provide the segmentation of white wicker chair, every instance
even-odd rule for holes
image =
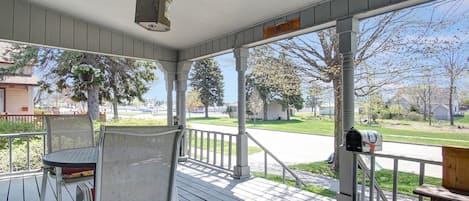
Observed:
[[[182,131],[177,127],[106,127],[102,128],[102,135],[100,141],[98,155],[98,160],[96,170],[96,190],[95,201],[121,200],[143,201],[154,200],[177,200],[177,195],[175,185],[175,178],[178,152],[177,152]]]
[[[47,152],[49,153],[66,149],[80,148],[85,147],[89,147],[94,146],[94,138],[93,123],[88,115],[81,115],[67,116],[63,115],[61,116],[46,116],[47,134]]]
[[[59,115],[57,116],[46,116],[45,118],[47,130],[47,153],[50,153],[62,150],[78,148],[91,147],[95,145],[94,140],[93,122],[88,115]],[[63,178],[68,179],[73,178],[75,179],[84,176],[90,176],[94,173],[92,168],[60,168],[61,175],[55,179],[57,179],[57,183],[61,183]],[[47,178],[50,170],[55,172],[53,167],[43,166],[43,175],[41,191],[41,200],[43,200],[45,195],[45,187],[47,184]],[[57,195],[61,197],[61,189],[57,189]]]

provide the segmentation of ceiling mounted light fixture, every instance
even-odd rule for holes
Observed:
[[[136,0],[135,23],[141,26],[150,31],[166,32],[170,30],[170,21],[168,18],[168,13],[169,5],[173,0]]]

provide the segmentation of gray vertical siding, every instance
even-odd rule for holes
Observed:
[[[246,29],[240,31],[236,33],[224,36],[204,42],[192,47],[181,50],[180,49],[179,60],[189,60],[214,54],[218,52],[225,51],[237,47],[253,44],[257,44],[263,41],[263,29],[266,27],[288,21],[296,18],[300,18],[300,31],[327,23],[334,22],[335,20],[350,16],[361,14],[372,10],[381,9],[376,13],[381,13],[422,3],[428,0],[332,0],[310,7],[306,8],[297,12],[276,18]],[[374,13],[369,14],[373,15]]]
[[[121,32],[109,29],[105,27],[93,24],[31,4],[27,1],[21,0],[0,0],[0,39],[55,47],[115,55],[120,56],[133,57],[146,59],[170,61],[177,61],[177,50],[165,47],[127,35]]]

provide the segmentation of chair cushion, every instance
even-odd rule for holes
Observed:
[[[86,183],[81,183],[77,185],[76,194],[76,201],[93,201],[95,196],[95,190],[90,184]]]
[[[75,178],[84,177],[93,176],[94,170],[93,168],[62,168],[62,175],[64,179],[71,179]],[[56,168],[52,168],[51,172],[55,175],[56,174],[55,169]]]

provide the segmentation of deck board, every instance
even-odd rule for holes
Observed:
[[[10,180],[8,179],[1,179],[0,182],[0,201],[6,201],[8,197],[9,188]]]
[[[39,189],[36,182],[36,177],[34,176],[30,176],[32,177],[25,177],[23,178],[24,184],[24,200],[27,201],[38,201],[40,200],[39,195]]]
[[[17,179],[15,179],[10,181],[10,190],[8,196],[8,201],[22,201],[24,200],[23,195],[23,179],[21,178]],[[12,191],[11,189],[20,189],[18,190]]]
[[[230,174],[195,163],[189,162],[179,164],[176,178],[177,182],[178,195],[180,201],[188,201],[221,200],[226,201],[253,200],[300,200],[334,200],[295,188],[273,182],[260,178],[253,177],[242,180],[233,179]],[[10,195],[9,201],[16,201],[27,200],[35,201],[39,200],[39,195],[42,179],[42,175],[38,174],[36,175],[25,175],[21,177],[4,178],[0,178],[0,201],[7,200],[8,193]],[[91,180],[65,183],[62,188],[63,201],[74,201],[75,197],[76,185],[81,182],[94,182]],[[46,201],[55,201],[55,178],[48,176],[48,183],[46,191]]]

